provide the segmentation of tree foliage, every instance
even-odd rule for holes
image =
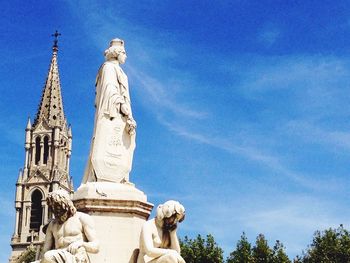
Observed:
[[[313,238],[312,244],[308,248],[306,252],[302,257],[302,263],[336,263],[340,262],[342,263],[346,263],[350,262],[350,233],[341,225],[336,229],[330,229],[323,231],[316,231]]]
[[[282,243],[278,240],[277,240],[273,248],[272,258],[271,263],[290,263],[291,261],[288,257],[286,253],[285,252],[285,248]]]
[[[254,263],[268,263],[272,262],[272,250],[269,246],[268,243],[263,234],[259,234],[257,238],[256,239],[255,245],[252,250],[253,260]]]
[[[236,248],[230,255],[227,259],[227,263],[289,263],[291,262],[285,252],[285,248],[281,242],[277,240],[273,248],[269,247],[268,243],[263,234],[258,235],[256,239],[255,245],[252,247],[247,238],[244,232],[240,239],[237,243]]]
[[[227,259],[227,263],[250,263],[252,260],[252,250],[251,245],[248,240],[244,232],[243,233],[240,239],[237,243],[236,248],[233,252],[232,251]]]
[[[312,243],[308,247],[306,251],[300,256],[296,256],[293,261],[295,263],[350,263],[350,232],[341,225],[335,229],[331,228],[323,231],[316,231],[313,237]],[[277,240],[272,248],[269,246],[268,242],[263,234],[259,234],[253,246],[249,241],[244,231],[236,245],[235,250],[230,253],[225,263],[292,263],[285,252],[285,248],[281,242]],[[217,244],[212,235],[208,235],[205,240],[199,235],[194,240],[190,239],[186,237],[180,242],[182,255],[187,263],[223,263],[223,251]]]
[[[187,263],[224,263],[223,256],[223,250],[219,247],[215,241],[213,236],[209,234],[205,239],[199,234],[195,239],[191,239],[185,236],[184,240],[180,240],[181,254],[184,259]]]
[[[35,261],[36,255],[36,247],[34,247],[31,243],[31,245],[27,247],[25,251],[15,260],[16,262],[17,263],[29,263]]]

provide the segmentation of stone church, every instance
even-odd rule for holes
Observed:
[[[32,124],[29,118],[25,131],[25,154],[24,167],[20,170],[16,184],[15,207],[16,211],[15,224],[15,229],[11,241],[12,252],[10,258],[10,262],[17,262],[24,254],[30,245],[34,247],[43,243],[44,239],[43,227],[51,220],[52,215],[47,206],[46,199],[49,192],[59,189],[63,189],[72,195],[74,190],[72,178],[69,174],[69,166],[72,144],[72,132],[71,128],[68,124],[64,114],[57,58],[58,52],[57,37],[60,35],[56,30],[51,61],[45,84],[36,116]]]

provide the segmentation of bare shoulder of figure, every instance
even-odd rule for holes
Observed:
[[[85,213],[79,212],[76,213],[82,223],[90,225],[93,224],[93,220],[91,216]]]
[[[57,219],[55,218],[51,220],[48,225],[48,228],[52,228],[56,226],[58,224],[59,224]]]
[[[146,221],[143,225],[143,229],[147,228],[148,229],[154,229],[156,228],[155,224],[154,219],[153,219]]]

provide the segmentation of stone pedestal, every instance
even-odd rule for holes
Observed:
[[[93,217],[95,223],[95,227],[100,243],[100,252],[97,254],[90,254],[91,263],[132,263],[136,262],[138,252],[140,232],[143,224],[148,218],[154,205],[147,202],[147,196],[130,183],[123,184],[103,182],[89,182],[80,186],[74,195],[73,202],[78,211],[87,213]]]

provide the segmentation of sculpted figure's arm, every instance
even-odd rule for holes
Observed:
[[[179,238],[178,240],[176,229],[172,230],[174,231],[170,231],[170,235],[171,249],[173,249],[179,253],[180,255],[180,249]]]
[[[84,241],[82,244],[86,251],[92,253],[98,253],[99,251],[99,244],[96,233],[93,220],[92,219],[89,215],[85,214],[82,213],[80,217],[81,222],[83,227],[83,231],[87,239],[87,242]]]
[[[44,254],[48,251],[54,248],[54,238],[53,234],[52,229],[53,222],[51,221],[48,226],[46,233],[44,244],[41,253],[40,258],[44,258]],[[44,262],[43,260],[40,262]]]
[[[151,224],[146,224],[151,222],[149,220],[143,227],[141,233],[141,243],[143,244],[144,252],[147,256],[154,258],[158,258],[159,257],[167,254],[171,252],[173,250],[171,249],[166,249],[154,247],[152,237],[152,233]]]

